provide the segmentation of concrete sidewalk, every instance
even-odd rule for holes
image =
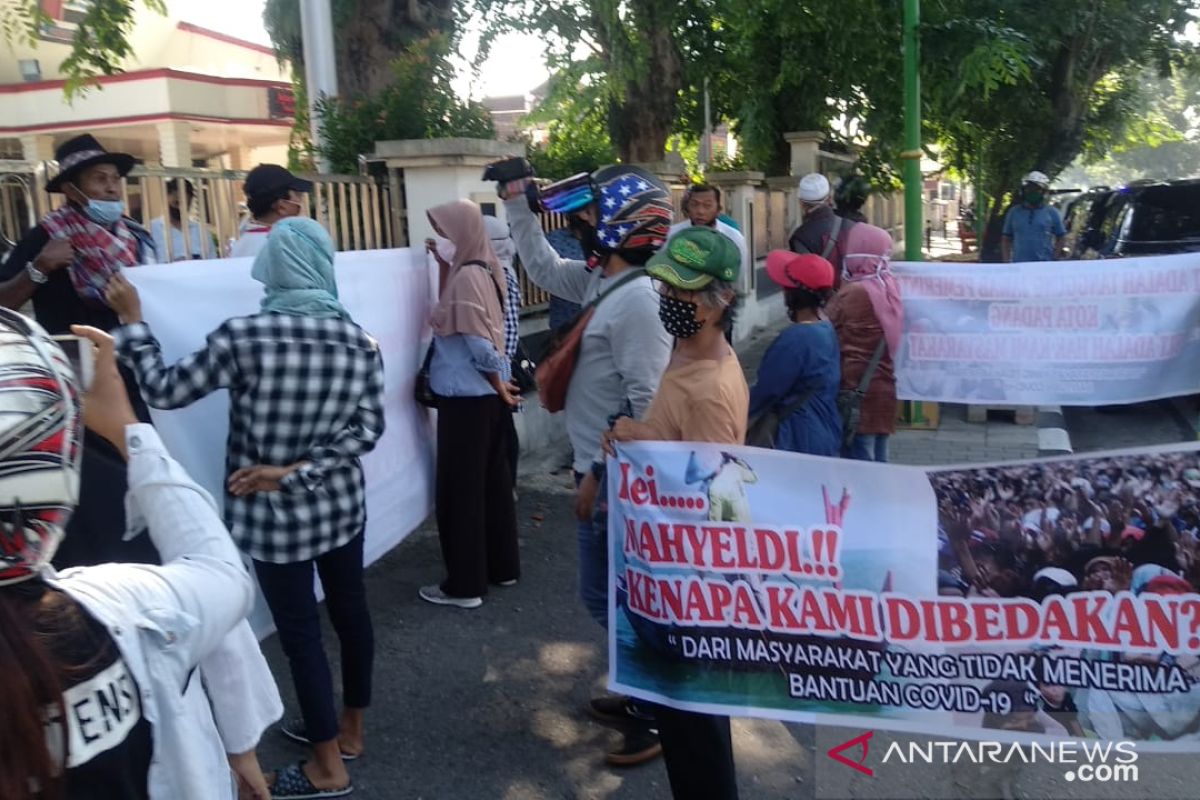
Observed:
[[[608,656],[603,631],[585,614],[577,597],[577,543],[572,508],[573,487],[569,472],[545,470],[521,478],[519,513],[523,575],[517,587],[493,589],[480,610],[467,611],[431,606],[417,599],[418,588],[443,576],[436,527],[431,520],[368,570],[367,583],[377,639],[374,699],[368,718],[367,754],[348,766],[360,798],[375,800],[663,800],[671,796],[661,759],[633,769],[611,769],[602,761],[605,750],[619,741],[617,732],[591,721],[583,710],[587,699],[603,691]],[[792,800],[817,797],[815,776],[827,768],[823,750],[863,731],[738,718],[733,724],[741,797],[745,800]],[[971,426],[951,408],[938,431],[898,433],[893,443],[896,456],[909,463],[1015,458],[1036,454],[1036,431],[998,422]],[[305,751],[271,730],[258,748],[264,767],[270,770],[305,757]],[[275,636],[263,643],[291,716],[297,713],[289,671]],[[910,786],[891,786],[899,796],[957,797],[953,789],[933,791],[927,770],[913,769]],[[743,360],[751,376],[777,329],[752,337],[743,349]],[[337,686],[339,681],[336,638],[326,624],[324,634]],[[849,796],[825,790],[819,797]]]

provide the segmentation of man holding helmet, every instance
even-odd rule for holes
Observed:
[[[659,320],[659,298],[644,265],[666,240],[672,216],[671,196],[659,178],[637,167],[616,164],[557,184],[541,194],[540,205],[547,210],[574,215],[581,222],[582,247],[590,262],[561,259],[546,241],[540,222],[527,201],[528,176],[507,181],[500,186],[513,239],[528,276],[545,291],[584,306],[598,300],[584,330],[567,393],[565,409],[568,433],[574,453],[573,467],[579,488],[576,501],[580,558],[580,594],[586,609],[601,624],[607,626],[608,596],[607,536],[593,524],[593,513],[605,463],[600,441],[612,418],[628,406],[634,418],[642,418],[655,394],[670,356],[672,340]],[[624,765],[641,763],[662,751],[656,736],[623,698],[599,698],[592,701],[592,714],[607,720],[619,720],[630,726],[623,750],[609,755],[609,764]]]
[[[1008,262],[1054,261],[1064,250],[1066,231],[1059,210],[1045,205],[1050,179],[1043,173],[1034,170],[1023,178],[1020,196],[1020,203],[1012,206],[1005,217],[1002,242],[1003,261]]]

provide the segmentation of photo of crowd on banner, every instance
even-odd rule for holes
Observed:
[[[1200,589],[1197,553],[1200,530],[1200,454],[1194,451],[1145,453],[930,473],[938,501],[939,595],[945,597],[1028,598],[1040,603],[1053,596],[1096,591],[1166,596],[1193,595]],[[1039,645],[1033,650],[1045,658],[1101,659],[1181,669],[1190,688],[1187,692],[1128,691],[1093,687],[1079,689],[1021,680],[996,680],[984,690],[1009,696],[1011,713],[982,715],[981,727],[1027,732],[1118,739],[1181,741],[1200,737],[1200,655],[1109,653],[1085,649]]]

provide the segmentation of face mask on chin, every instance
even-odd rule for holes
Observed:
[[[124,203],[119,200],[99,200],[90,198],[76,187],[74,187],[84,202],[80,203],[80,210],[93,222],[99,225],[107,227],[113,225],[124,216]]]
[[[1035,206],[1039,206],[1044,202],[1045,194],[1043,191],[1034,189],[1024,191],[1024,200],[1028,205]]]

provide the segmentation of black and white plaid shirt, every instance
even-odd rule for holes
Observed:
[[[364,479],[359,457],[373,449],[383,432],[383,366],[377,343],[350,321],[271,314],[232,318],[208,335],[206,347],[167,368],[157,341],[146,324],[128,325],[115,332],[120,358],[136,372],[142,392],[150,406],[161,409],[182,408],[223,387],[230,392],[230,416],[226,474],[257,464],[284,466],[305,460],[309,465],[286,477],[279,492],[259,493],[240,498],[226,495],[225,518],[236,544],[252,558],[276,564],[309,560],[344,544],[364,529],[366,519]]]
[[[506,264],[504,268],[507,285],[507,301],[505,305],[505,353],[507,360],[511,362],[516,356],[520,339],[520,314],[522,303],[522,296],[519,281],[514,267]]]

